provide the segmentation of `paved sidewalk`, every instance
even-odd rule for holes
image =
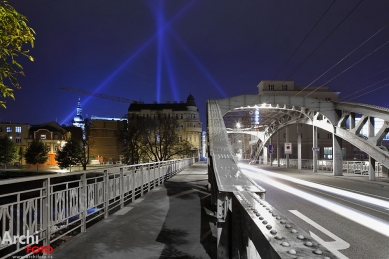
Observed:
[[[216,218],[207,215],[205,208],[210,209],[210,195],[206,188],[207,182],[207,163],[199,162],[181,172],[169,180],[110,216],[56,249],[52,255],[53,259],[99,258],[120,259],[185,258],[191,259],[210,258],[216,258],[216,239],[212,234],[211,227]]]

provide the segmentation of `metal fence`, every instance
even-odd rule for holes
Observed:
[[[0,181],[0,231],[2,239],[0,243],[0,258],[10,258],[14,256],[26,257],[37,252],[30,249],[32,245],[39,248],[55,247],[63,243],[72,236],[84,231],[90,226],[136,199],[194,163],[194,158],[183,159],[110,168],[93,171],[88,171],[31,177],[25,177],[17,179],[8,179]]]
[[[365,175],[369,174],[369,161],[342,161],[342,170],[347,173],[351,173]],[[333,160],[318,160],[318,170],[331,171],[333,170]],[[313,159],[302,159],[302,168],[311,169],[313,168]],[[383,166],[379,162],[375,162],[375,170],[376,176],[384,175],[383,170]],[[298,168],[298,159],[289,159],[289,167]],[[284,159],[280,159],[280,166],[286,166],[286,159],[282,158]],[[277,159],[272,160],[272,165],[277,165]],[[268,159],[268,164],[270,164],[270,159]]]

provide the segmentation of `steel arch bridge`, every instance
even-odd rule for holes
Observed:
[[[359,103],[323,101],[312,98],[285,96],[278,95],[274,96],[262,95],[242,95],[223,99],[214,100],[220,108],[221,116],[225,115],[229,112],[254,109],[273,111],[273,116],[267,120],[265,124],[255,130],[251,129],[234,130],[233,133],[239,133],[252,134],[258,136],[260,143],[258,153],[262,150],[266,142],[278,131],[285,126],[293,124],[300,123],[323,129],[333,134],[333,165],[334,175],[342,175],[342,156],[341,139],[345,140],[359,149],[369,155],[371,163],[377,162],[386,168],[389,168],[389,153],[380,148],[382,140],[389,133],[389,109],[372,105]],[[385,122],[375,135],[375,131],[374,118],[382,119]],[[360,132],[365,124],[369,125],[368,136],[362,138]],[[314,151],[314,172],[317,169],[317,156]],[[356,114],[362,115],[357,124],[355,122],[355,118]],[[348,128],[346,128],[346,121],[348,121]],[[315,159],[316,161],[316,169],[315,168]]]

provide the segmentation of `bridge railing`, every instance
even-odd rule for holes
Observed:
[[[367,175],[369,170],[369,161],[358,161],[352,160],[354,161],[342,161],[342,168],[344,172],[358,174]],[[333,160],[318,160],[318,170],[333,171]],[[302,168],[311,169],[313,168],[313,159],[302,159]],[[375,162],[375,172],[378,177],[381,175],[383,176],[384,174],[383,168],[384,166],[378,162]],[[289,167],[294,168],[298,168],[298,159],[289,159]],[[280,161],[280,166],[286,166],[286,159],[282,158]],[[277,165],[277,159],[273,159],[271,162],[268,158],[268,164],[272,163],[272,165]]]
[[[1,235],[0,250],[0,259],[7,258],[14,256],[25,256],[34,255],[27,247],[32,246],[56,247],[64,242],[72,236],[85,231],[90,226],[121,208],[127,203],[131,202],[162,183],[195,162],[193,158],[175,160],[116,167],[111,168],[70,173],[0,180],[0,231]],[[13,241],[14,237],[21,237],[21,241]]]
[[[265,201],[265,190],[245,175],[238,166],[232,152],[219,106],[216,100],[207,100],[208,171],[209,184],[211,189],[211,201],[216,206],[217,228],[217,258],[300,258],[337,258],[333,254],[313,239],[305,232],[280,213],[271,205]]]

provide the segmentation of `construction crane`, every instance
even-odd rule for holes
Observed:
[[[126,103],[130,103],[134,101],[126,98],[115,96],[108,95],[104,94],[97,93],[85,90],[74,88],[73,87],[61,86],[60,89],[63,90],[78,93],[82,94],[106,99],[114,101],[122,102]]]

